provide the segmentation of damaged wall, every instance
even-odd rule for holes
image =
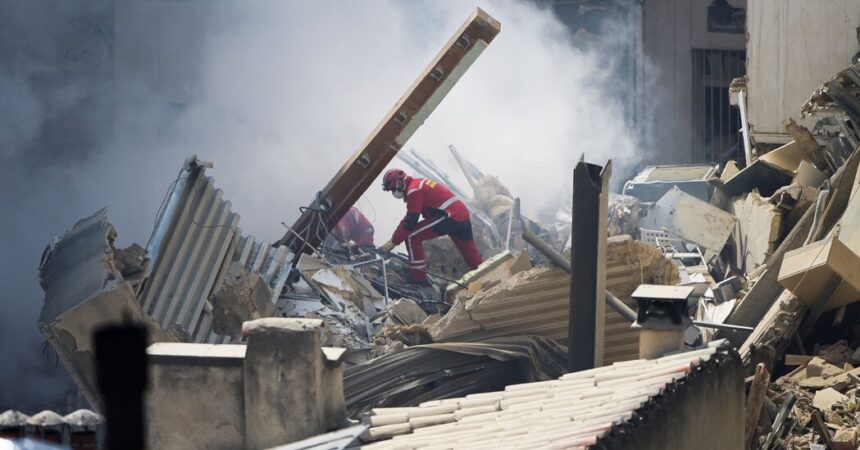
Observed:
[[[860,38],[856,29],[860,24],[860,2],[853,0],[836,0],[823,2],[816,0],[757,0],[750,3],[747,16],[747,30],[749,34],[747,60],[749,80],[748,85],[748,118],[752,131],[752,136],[757,142],[785,144],[790,139],[783,124],[787,118],[800,119],[799,111],[812,92],[835,73],[844,69],[860,49]],[[808,127],[815,123],[813,118],[799,122]]]
[[[58,241],[45,250],[40,268],[40,282],[45,292],[45,300],[39,320],[39,328],[45,338],[51,345],[84,394],[88,402],[96,409],[101,409],[100,395],[97,388],[94,362],[93,331],[102,325],[130,320],[147,325],[150,342],[175,341],[175,337],[165,332],[141,311],[132,284],[124,279],[115,260],[113,244],[116,234],[103,209],[80,221]]]
[[[709,32],[707,21],[707,6],[713,2],[684,0],[655,0],[641,3],[641,48],[644,58],[637,61],[637,99],[636,116],[639,129],[651,131],[644,136],[652,138],[644,147],[653,151],[648,157],[649,163],[664,164],[684,164],[698,161],[696,153],[704,149],[694,148],[695,118],[696,114],[692,97],[694,73],[693,49],[721,49],[744,50],[744,34]],[[746,8],[747,0],[730,0],[729,4],[734,7]]]

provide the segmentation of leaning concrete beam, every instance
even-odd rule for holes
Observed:
[[[101,403],[96,384],[92,332],[103,324],[130,321],[146,324],[152,341],[169,341],[174,340],[141,311],[131,284],[124,280],[115,263],[113,243],[116,233],[112,225],[107,221],[106,210],[102,209],[91,216],[80,221],[60,239],[48,247],[43,255],[40,267],[40,283],[45,293],[45,300],[38,323],[41,332],[55,350],[63,364],[93,407],[101,411]]]
[[[322,225],[327,229],[332,229],[345,213],[366,190],[407,141],[441,102],[451,89],[500,31],[500,23],[481,9],[477,9],[446,44],[364,142],[353,154],[311,203],[314,208],[308,208],[292,226],[292,230],[313,230]],[[301,249],[308,252],[319,244],[321,237],[316,233],[300,237],[288,232],[277,244],[286,244],[297,251]]]

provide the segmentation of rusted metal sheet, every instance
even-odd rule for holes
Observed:
[[[288,232],[276,245],[287,245],[297,253],[301,251],[308,252],[325,238],[325,230],[333,228],[343,215],[366,190],[417,129],[427,118],[455,84],[500,31],[500,23],[478,8],[447,43],[390,111],[385,116],[376,128],[314,199]]]

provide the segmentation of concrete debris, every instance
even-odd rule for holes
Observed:
[[[509,278],[517,273],[531,269],[528,251],[523,250],[515,254],[506,250],[486,259],[478,268],[465,274],[454,283],[450,283],[446,289],[445,294],[446,302],[454,304],[463,301],[480,291],[491,287],[496,284]]]
[[[135,243],[124,249],[114,250],[114,259],[117,269],[126,281],[128,281],[135,286],[139,285],[148,274],[150,269],[150,261],[146,249]]]
[[[608,209],[607,231],[609,236],[628,235],[635,236],[640,228],[639,222],[643,214],[643,210],[639,200],[635,197],[626,195],[611,194],[609,198]]]
[[[856,425],[860,419],[860,410],[857,409],[859,384],[854,381],[860,375],[860,371],[847,364],[841,366],[854,350],[844,341],[839,341],[824,348],[807,362],[770,384],[769,395],[772,402],[781,404],[788,395],[798,399],[790,411],[788,419],[793,425],[782,439],[795,445],[812,445],[819,441],[833,448],[850,443],[855,447],[842,447],[856,449]],[[762,436],[771,433],[769,421],[760,427]]]
[[[146,394],[147,436],[153,448],[264,448],[295,442],[288,449],[354,445],[358,435],[371,448],[502,446],[519,448],[665,448],[667,435],[677,448],[856,448],[860,421],[860,353],[857,320],[860,301],[860,62],[826,82],[803,107],[804,122],[785,121],[785,133],[757,131],[746,116],[747,108],[760,114],[762,90],[748,92],[746,76],[731,81],[731,100],[740,110],[742,129],[733,149],[708,150],[691,159],[705,164],[648,166],[624,184],[622,195],[608,194],[609,175],[584,212],[580,200],[594,183],[563,189],[540,210],[540,223],[523,215],[536,205],[523,205],[498,177],[487,175],[450,147],[469,184],[461,190],[440,167],[416,151],[398,151],[460,75],[498,32],[498,22],[478,10],[367,141],[303,212],[290,231],[273,245],[242,234],[237,216],[205,171],[213,165],[191,156],[171,186],[147,244],[114,249],[115,234],[104,209],[78,223],[44,250],[38,276],[46,295],[38,326],[93,409],[103,410],[94,369],[92,330],[119,321],[144,324],[152,342],[148,349],[150,389]],[[473,235],[485,262],[471,271],[449,238],[426,242],[428,284],[411,283],[409,258],[369,246],[326,247],[323,233],[349,209],[396,154],[422,176],[445,184],[470,212]],[[83,409],[65,417],[47,410],[30,417],[12,410],[0,415],[0,436],[21,436],[27,428],[98,427],[102,417]],[[752,381],[744,421],[741,371]],[[708,8],[708,27],[728,26],[710,16],[727,2],[715,2]],[[583,159],[575,183],[592,175]],[[595,227],[571,230],[584,219],[597,219]],[[702,428],[719,424],[703,444]],[[572,365],[589,370],[563,374]]]
[[[736,222],[736,218],[731,214],[674,187],[661,197],[640,221],[640,227],[652,230],[666,230],[672,235],[718,253],[720,252],[728,239]]]
[[[400,299],[389,304],[378,319],[374,321],[374,325],[378,330],[374,337],[372,357],[380,356],[402,350],[408,346],[428,344],[433,342],[428,330],[424,323],[428,317],[425,311],[416,303],[409,299]]]
[[[779,243],[782,235],[783,214],[781,210],[755,191],[733,201],[733,212],[737,220],[733,232],[733,236],[736,247],[736,266],[743,272],[750,272],[765,262],[772,255]]]
[[[39,319],[39,327],[44,337],[51,345],[89,403],[98,410],[102,404],[97,387],[93,353],[92,330],[109,323],[134,321],[143,324],[148,328],[150,339],[155,342],[168,342],[178,340],[143,313],[131,282],[125,280],[118,267],[133,267],[130,263],[117,263],[113,243],[117,234],[107,219],[107,211],[103,209],[80,221],[61,238],[57,240],[45,250],[39,269],[40,283],[45,292],[45,299]],[[126,258],[129,262],[135,258]]]
[[[213,329],[217,334],[229,336],[235,339],[241,338],[242,331],[241,327],[243,322],[273,315],[276,306],[271,302],[272,290],[259,274],[248,272],[241,264],[234,262],[229,267],[219,291],[212,296],[213,314]]]
[[[794,177],[794,172],[792,171],[761,159],[759,159],[754,162],[723,183],[721,190],[731,196],[737,196],[751,192],[754,190],[765,196],[769,197],[779,188],[790,184]]]

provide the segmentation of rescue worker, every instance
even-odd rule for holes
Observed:
[[[361,213],[359,209],[353,206],[349,210],[341,219],[331,231],[326,240],[327,247],[331,248],[335,248],[351,241],[360,246],[368,246],[372,247],[374,244],[374,228],[370,221]]]
[[[393,234],[392,238],[379,249],[388,252],[405,240],[409,256],[411,280],[417,284],[427,284],[426,259],[423,242],[444,235],[449,236],[471,269],[476,269],[482,260],[473,237],[470,214],[465,204],[456,198],[448,188],[433,180],[421,178],[412,178],[400,169],[390,169],[383,175],[383,191],[390,191],[395,198],[402,199],[406,204],[407,213]],[[419,216],[423,216],[423,220],[419,220]]]

